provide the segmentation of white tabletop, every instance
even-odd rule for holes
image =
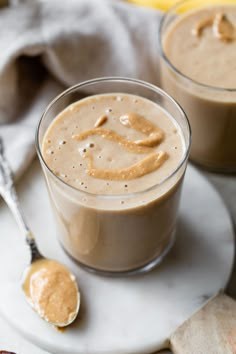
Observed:
[[[92,309],[93,319],[88,322],[85,331],[81,330],[81,322],[78,323],[78,332],[74,329],[62,336],[44,323],[36,316],[27,305],[19,287],[21,272],[28,260],[28,251],[21,239],[19,232],[10,212],[6,206],[2,205],[0,210],[1,228],[0,248],[7,251],[2,254],[1,264],[6,266],[0,269],[0,274],[2,289],[0,293],[0,304],[1,314],[20,332],[48,351],[55,353],[115,352],[124,353],[149,352],[158,348],[162,348],[165,340],[174,330],[179,325],[201,306],[204,298],[203,294],[214,294],[220,289],[225,287],[234,257],[233,234],[228,212],[213,187],[197,170],[190,166],[187,171],[182,196],[180,208],[180,220],[185,218],[187,229],[180,223],[177,235],[178,241],[159,272],[159,269],[137,280],[133,279],[127,283],[124,279],[103,279],[94,276],[77,267],[64,253],[58,243],[55,235],[53,219],[49,217],[50,213],[50,208],[45,185],[40,169],[39,163],[33,163],[17,187],[21,205],[30,226],[36,235],[41,235],[38,240],[38,244],[43,253],[55,259],[59,259],[74,272],[83,286],[83,291],[86,296],[86,307]],[[146,291],[142,292],[144,296],[135,296],[143,288],[143,281],[146,289],[150,287],[152,291],[148,295],[149,302],[143,301],[147,295]],[[121,287],[124,281],[126,285],[125,290],[121,291],[115,301],[110,301]],[[122,321],[114,321],[114,318],[120,318],[121,311],[127,303],[127,311],[123,312]],[[110,319],[106,328],[107,320],[101,326],[101,309],[104,318]],[[187,258],[185,251],[186,247],[190,250],[194,243],[195,245]],[[24,347],[24,353],[32,352],[25,342]],[[45,226],[42,220],[47,220],[47,231],[45,234]],[[8,251],[12,248],[14,243],[10,260]],[[144,311],[140,320],[140,307]],[[104,296],[108,300],[104,308]],[[48,243],[48,233],[52,236]],[[10,350],[18,352],[17,347]],[[199,254],[201,254],[201,261],[199,264]],[[15,339],[11,344],[17,345]],[[96,302],[93,295],[96,291]],[[170,283],[172,291],[168,291]],[[106,339],[102,334],[106,332]],[[212,253],[216,256],[211,257]]]
[[[221,195],[224,200],[227,207],[231,214],[233,222],[234,228],[235,231],[236,229],[236,174],[232,175],[226,175],[210,173],[203,171],[204,175],[209,179]],[[236,299],[236,258],[234,262],[234,267],[232,275],[230,281],[226,290],[227,294]]]
[[[15,352],[18,354],[46,354],[47,352],[41,349],[37,348],[33,345],[29,343],[25,340],[8,325],[4,320],[5,319],[0,318],[0,350],[7,350]],[[222,196],[232,215],[234,225],[236,225],[236,205],[235,201],[236,191],[236,176],[228,175],[218,175],[202,171],[205,176],[210,180]],[[231,278],[227,291],[228,294],[236,298],[236,263],[234,267],[234,272]],[[168,351],[163,351],[160,353],[171,353]]]

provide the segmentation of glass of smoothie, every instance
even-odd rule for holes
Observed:
[[[198,0],[187,0],[179,3],[166,14],[162,21],[159,34],[161,54],[161,84],[164,90],[174,97],[184,109],[189,119],[193,133],[190,157],[192,161],[204,167],[215,171],[226,172],[236,172],[236,166],[236,5],[236,1]]]
[[[122,78],[101,78],[79,84],[65,91],[48,106],[39,123],[36,136],[36,146],[46,180],[49,194],[56,221],[58,239],[66,252],[88,270],[102,272],[106,274],[135,273],[147,271],[160,263],[173,244],[175,237],[176,222],[181,189],[190,147],[190,127],[185,114],[181,108],[173,99],[160,89],[150,84],[140,81]]]

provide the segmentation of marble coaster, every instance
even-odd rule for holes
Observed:
[[[68,265],[77,276],[81,290],[82,300],[81,310],[76,323],[61,334],[38,317],[25,301],[20,285],[22,272],[29,260],[28,249],[7,207],[1,201],[0,210],[0,279],[1,283],[0,300],[0,314],[27,339],[50,352],[64,354],[107,354],[150,353],[165,347],[165,342],[172,331],[200,307],[206,300],[225,286],[229,278],[234,256],[234,242],[232,224],[227,210],[218,194],[208,181],[195,169],[190,165],[186,174],[181,203],[176,243],[167,257],[159,267],[146,275],[120,278],[103,277],[91,274],[80,268],[64,253],[57,241],[45,185],[37,161],[18,187],[21,203],[29,224],[36,236],[40,249],[47,257],[56,259]]]

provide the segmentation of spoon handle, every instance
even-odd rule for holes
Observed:
[[[33,235],[26,223],[22,212],[19,205],[18,199],[14,185],[13,179],[13,175],[8,163],[4,155],[4,151],[3,142],[0,136],[0,194],[5,201],[12,212],[19,227],[22,232],[26,237],[26,241],[30,248],[32,257],[32,261],[42,257],[38,249]]]

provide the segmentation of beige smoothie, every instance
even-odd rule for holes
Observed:
[[[54,211],[59,225],[58,234],[62,244],[69,254],[84,265],[96,269],[108,271],[126,271],[141,267],[162,255],[172,242],[175,228],[180,191],[185,167],[180,168],[177,173],[173,174],[183,159],[186,149],[181,129],[171,116],[157,104],[145,98],[128,94],[103,94],[87,97],[68,106],[51,123],[44,136],[42,147],[43,158],[50,169],[59,179],[48,174],[47,179],[49,191]]]
[[[224,171],[236,171],[236,165],[236,37],[236,5],[209,5],[179,14],[173,22],[167,25],[163,24],[161,36],[163,51],[165,57],[162,61],[162,87],[180,103],[187,114],[191,124],[193,135],[190,157],[196,162],[206,167]]]

